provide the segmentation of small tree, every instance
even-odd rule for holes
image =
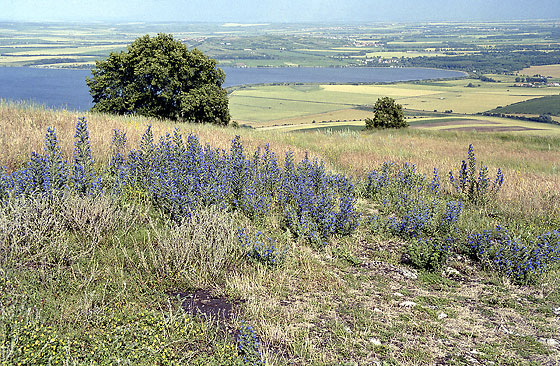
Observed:
[[[400,128],[407,127],[408,123],[404,118],[404,114],[402,105],[396,103],[394,99],[389,97],[384,97],[378,99],[374,106],[374,118],[366,118],[366,129],[379,128]]]
[[[227,125],[230,120],[228,105],[227,92],[222,86],[225,79],[225,73],[216,66],[217,62],[196,49],[189,51],[186,46],[179,41],[175,41],[172,35],[159,34],[155,37],[144,36],[137,39],[124,51],[113,53],[105,60],[97,61],[92,73],[93,77],[86,79],[94,104],[92,111],[126,115],[135,114],[184,121]]]

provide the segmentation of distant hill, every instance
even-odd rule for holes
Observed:
[[[501,108],[497,108],[489,111],[486,113],[520,114],[535,114],[539,115],[544,114],[549,114],[559,116],[560,114],[560,95],[555,95],[551,96],[546,96],[525,101],[511,104]]]

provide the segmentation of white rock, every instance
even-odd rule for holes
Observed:
[[[465,356],[465,360],[468,361],[471,366],[474,365],[480,365],[480,362],[478,360],[467,354]]]
[[[404,295],[403,294],[399,292],[395,292],[394,294],[393,292],[393,295],[399,297],[403,297]]]
[[[370,342],[375,345],[381,345],[381,343],[379,339],[373,337],[369,339]]]
[[[418,277],[419,276],[415,273],[409,270],[403,268],[403,269],[400,270],[400,272],[404,277],[409,279],[416,280]]]
[[[513,332],[508,329],[504,326],[501,326],[500,329],[504,334],[513,334]]]
[[[445,271],[448,276],[461,276],[461,273],[459,271],[452,267],[447,267]]]
[[[448,315],[442,312],[443,313],[438,314],[438,319],[442,320],[443,319],[447,318],[448,316]]]
[[[400,303],[399,302],[399,306],[404,307],[412,307],[416,305],[416,303],[412,301],[404,301]]]
[[[378,308],[374,308],[374,310],[373,311],[377,313],[383,313],[381,312],[383,311]]]
[[[560,316],[560,307],[556,308],[551,309],[553,310],[554,314]]]
[[[558,340],[551,338],[539,338],[538,340],[543,343],[551,347],[560,347],[560,343]]]

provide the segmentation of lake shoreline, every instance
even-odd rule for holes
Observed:
[[[227,89],[248,87],[253,85],[328,84],[378,84],[462,78],[468,75],[463,72],[451,70],[424,68],[378,67],[273,67],[269,68],[259,67],[252,68],[222,67],[227,77],[222,87]],[[89,110],[92,106],[91,97],[85,79],[91,76],[91,71],[87,69],[52,68],[30,67],[0,67],[0,98],[16,101],[28,101],[35,104],[44,105],[49,108],[65,108],[75,110]]]

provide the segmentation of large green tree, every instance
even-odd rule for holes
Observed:
[[[97,62],[92,72],[93,77],[86,80],[94,104],[92,111],[126,115],[133,114],[193,122],[227,125],[230,120],[227,93],[222,86],[226,74],[216,66],[217,62],[196,49],[189,51],[186,46],[179,41],[174,40],[172,35],[159,34],[153,38],[147,35],[137,39],[124,51],[117,53],[111,53],[107,59]]]
[[[366,118],[365,122],[366,124],[366,129],[379,128],[398,128],[407,127],[408,123],[404,118],[404,114],[402,105],[396,103],[394,99],[389,97],[384,97],[378,99],[373,108],[374,110],[374,118]]]

